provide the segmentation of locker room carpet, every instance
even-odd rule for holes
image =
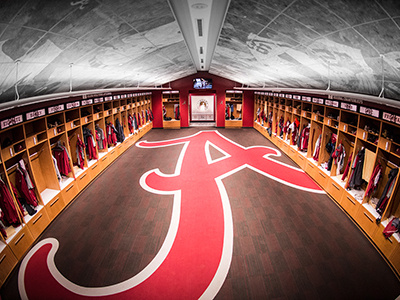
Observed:
[[[226,278],[215,299],[395,299],[400,293],[400,283],[383,259],[361,232],[333,202],[327,195],[306,192],[285,185],[246,168],[222,180],[229,198],[233,219],[233,250],[232,261]],[[172,212],[172,196],[152,194],[142,189],[139,182],[141,175],[152,169],[159,168],[163,173],[172,174],[183,145],[177,145],[164,148],[143,149],[136,147],[131,147],[87,188],[48,228],[40,238],[55,237],[61,245],[55,257],[55,264],[62,274],[71,281],[81,286],[98,287],[119,283],[132,277],[146,267],[157,254],[167,234]],[[246,147],[257,145],[274,146],[253,129],[219,129],[220,134]],[[191,128],[179,130],[152,130],[143,138],[149,141],[157,141],[187,136],[204,129]],[[17,269],[0,291],[3,299],[18,299]],[[278,160],[294,166],[293,162],[283,154]],[[194,265],[187,264],[187,273],[199,266],[197,261]],[[211,151],[214,160],[222,156],[217,151]]]

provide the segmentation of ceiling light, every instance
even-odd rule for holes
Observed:
[[[204,3],[196,3],[191,6],[193,9],[204,9],[208,7],[208,5]]]
[[[200,38],[201,37],[203,36],[203,26],[202,19],[197,19],[198,34]]]

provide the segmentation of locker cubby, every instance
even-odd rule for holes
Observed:
[[[359,151],[363,149],[367,149],[373,153],[377,153],[377,147],[374,145],[368,142],[361,139],[356,139],[356,141],[354,149],[352,161],[354,162],[354,160],[356,157]],[[364,175],[363,177],[362,184],[359,186],[354,187],[354,188],[350,186],[350,182],[351,176],[350,174],[348,180],[346,184],[346,188],[349,190],[357,190],[363,192],[362,195],[362,199],[364,196],[365,190],[367,186],[367,182],[364,179]],[[367,160],[367,155],[364,155],[364,160]],[[369,173],[366,175],[370,175]],[[374,163],[373,161],[372,164]]]
[[[279,109],[284,110],[285,110],[286,104],[285,99],[279,98]]]
[[[96,131],[100,129],[101,129],[100,133],[102,131],[106,142],[101,145],[99,145],[103,142],[99,139],[99,141],[96,136],[96,139],[97,147],[99,155],[100,156],[101,156],[100,153],[102,152],[106,153],[107,151],[107,139],[106,128],[104,119],[99,119],[101,120],[95,121],[95,129]],[[97,136],[97,133],[96,134]]]
[[[112,103],[112,113],[114,114],[118,114],[120,111],[120,101],[118,100],[114,100]]]
[[[334,172],[336,171],[336,167],[333,163],[333,158],[332,160],[330,159],[332,154],[335,150],[338,144],[338,134],[337,130],[334,129],[329,127],[325,127],[323,131],[322,137],[322,141],[320,151],[319,157],[318,164],[320,164],[323,169],[329,172],[333,171]]]
[[[45,117],[41,119],[29,122],[24,124],[25,132],[25,137],[27,148],[29,148],[41,143],[47,140],[47,135],[46,122]]]
[[[60,187],[58,182],[50,148],[47,143],[44,143],[29,149],[29,153],[30,163],[38,192],[41,196],[44,206],[51,200],[59,193]]]
[[[13,186],[17,188],[16,179],[16,174],[18,166],[19,160],[23,160],[24,163],[28,174],[34,187],[34,193],[37,200],[39,204],[42,204],[37,190],[37,186],[35,182],[35,178],[32,175],[32,168],[30,164],[30,161],[26,152],[17,155],[5,162],[5,164],[7,176],[10,182]],[[19,191],[18,189],[18,196],[21,196]]]
[[[79,128],[81,127],[68,131],[68,137],[69,143],[70,155],[73,167],[73,170],[75,177],[79,175],[83,170],[87,168],[88,164],[87,166],[86,154],[84,152],[83,159],[84,163],[82,164],[84,165],[83,169],[78,166],[78,162],[77,145],[78,138],[82,140],[83,142],[83,136],[81,128]]]
[[[284,132],[285,130],[283,137],[284,140],[289,140],[290,138],[290,136],[289,127],[292,122],[292,115],[291,113],[286,111],[284,114]]]
[[[98,158],[98,149],[96,139],[95,125],[92,121],[91,123],[89,123],[84,126],[82,126],[82,132],[84,132],[84,128],[86,128],[89,130],[93,137],[95,141],[95,153],[94,157],[90,158],[89,153],[89,149],[90,148],[86,147],[85,137],[83,135],[82,140],[85,144],[85,150],[88,166],[91,166]]]
[[[49,140],[52,153],[53,155],[54,148],[58,146],[59,145],[61,145],[65,147],[70,159],[69,160],[69,165],[71,170],[72,171],[67,174],[62,174],[63,176],[62,175],[63,179],[65,177],[73,178],[74,176],[72,169],[73,165],[71,157],[71,151],[69,146],[68,139],[65,133],[55,137],[54,137]],[[63,181],[62,179],[61,182]]]
[[[301,115],[302,107],[302,103],[299,101],[295,101],[294,99],[293,104],[293,113],[299,116]]]
[[[323,132],[322,131],[323,125],[313,120],[312,119],[311,124],[308,147],[307,152],[307,157],[309,158],[313,158],[316,153],[315,152],[316,148],[316,144],[320,135],[321,135],[321,140],[322,142],[323,136]],[[322,152],[324,146],[321,141],[320,145],[320,152]],[[319,159],[319,155],[317,160],[314,159],[317,163]]]
[[[113,114],[112,103],[108,102],[106,103],[104,103],[104,116],[107,116],[105,117],[109,116]]]
[[[389,152],[379,148],[376,158],[375,166],[379,163],[382,167],[382,174],[376,190],[374,194],[372,195],[379,199],[382,195],[388,180],[388,175],[390,171],[399,167],[400,165],[400,158],[393,154]],[[383,216],[389,217],[393,211],[392,208],[396,206],[393,202],[391,205],[386,207],[386,208],[382,215]],[[376,203],[373,203],[374,210]],[[396,193],[392,192],[392,197]],[[371,199],[366,199],[367,202]]]
[[[301,135],[303,131],[306,127],[310,127],[311,129],[311,119],[303,117],[302,117],[300,121],[299,130],[299,139],[301,139]],[[308,145],[309,147],[310,139],[310,138],[308,139],[309,143],[308,141]],[[307,150],[306,150],[302,152],[307,152]],[[311,131],[310,129],[310,133],[311,135]]]
[[[387,123],[382,123],[382,128],[381,133],[379,139],[379,147],[387,151],[392,153],[397,156],[400,157],[400,135],[399,130],[397,127]]]
[[[367,117],[363,116],[360,116],[359,123],[359,127],[357,131],[357,137],[364,140],[376,145],[378,144],[379,140],[380,130],[381,124],[379,121],[372,118]]]
[[[92,106],[88,106],[86,107],[82,107],[80,110],[81,124],[86,124],[92,121],[93,119],[93,108]]]
[[[103,110],[103,106],[102,104],[98,104],[93,106],[93,120],[97,120],[101,118],[103,118],[104,114]]]
[[[50,138],[61,134],[66,131],[65,130],[65,122],[64,113],[57,113],[46,118],[47,126],[48,130],[47,131],[47,136]]]
[[[303,103],[302,110],[302,117],[308,118],[311,119],[312,115],[312,105],[309,103]]]
[[[357,131],[358,125],[359,115],[349,112],[341,110],[340,117],[339,128],[340,130],[348,133],[355,136],[357,135]]]
[[[273,97],[273,107],[275,108],[279,108],[279,98],[277,97]]]
[[[227,92],[225,96],[225,101],[227,106],[229,106],[230,113],[230,117],[229,119],[226,115],[226,120],[241,120],[242,118],[242,110],[243,94],[241,93],[237,93]],[[264,103],[260,102],[260,109],[263,110],[263,104]]]
[[[342,176],[342,175],[349,161],[350,157],[354,155],[354,151],[355,143],[356,138],[352,135],[341,131],[339,131],[338,136],[338,143],[342,143],[343,146],[346,154],[344,158],[343,169],[340,171],[339,169],[339,175],[337,171],[331,173],[333,174],[340,177],[341,180]],[[346,180],[346,178],[343,179]]]
[[[313,104],[312,107],[312,111],[314,114],[321,115],[323,116],[324,114],[324,106],[316,104]]]
[[[79,109],[75,109],[65,112],[66,126],[67,131],[72,130],[80,125],[80,114]]]
[[[320,105],[314,104],[312,106],[312,120],[315,121],[322,123],[324,122],[324,107]]]
[[[129,136],[130,134],[128,123],[128,113],[127,111],[123,111],[122,113],[121,111],[121,125],[123,126],[124,132],[125,137]]]
[[[0,137],[2,153],[2,157],[4,161],[10,159],[26,150],[26,146],[26,142],[25,144],[23,125],[19,125],[17,126],[2,132]]]
[[[15,226],[8,224],[2,224],[4,225],[4,229],[6,233],[6,236],[0,235],[2,239],[3,237],[3,241],[7,242],[13,238],[19,231],[22,227],[23,221],[23,215],[18,206],[14,197],[14,195],[10,185],[9,184],[8,179],[6,175],[7,171],[4,168],[2,164],[0,164],[0,178],[3,183],[4,183],[5,187],[9,192],[12,197],[13,201],[12,204],[15,210],[17,211],[18,215],[18,221],[21,225],[17,226],[16,224]],[[5,244],[4,242],[4,244],[0,244],[0,247],[4,248]],[[9,169],[8,172],[11,172],[14,171]]]
[[[325,110],[325,125],[335,128],[338,128],[339,126],[339,113],[340,113],[338,109],[335,109],[328,107]]]
[[[121,99],[120,101],[121,111],[126,110],[127,106],[126,108],[127,102],[127,100],[125,99]]]

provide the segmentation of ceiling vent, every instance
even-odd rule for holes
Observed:
[[[203,54],[203,47],[201,45],[200,50],[200,54]]]
[[[203,23],[202,19],[197,19],[198,32],[198,36],[201,37],[203,36]]]

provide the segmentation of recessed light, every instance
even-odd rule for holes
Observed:
[[[196,3],[191,6],[193,9],[204,9],[208,7],[208,5],[204,3]]]

